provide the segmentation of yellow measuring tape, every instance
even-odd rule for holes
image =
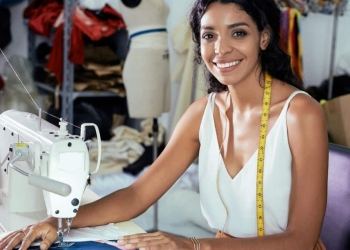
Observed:
[[[263,187],[264,165],[265,149],[267,133],[267,129],[269,112],[271,95],[271,88],[272,78],[266,71],[265,76],[265,82],[263,99],[262,114],[261,119],[260,134],[258,152],[257,170],[256,193],[256,202],[257,210],[256,208],[257,216],[257,228],[258,236],[264,236],[264,212],[263,191]]]

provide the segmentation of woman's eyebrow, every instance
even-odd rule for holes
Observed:
[[[249,25],[247,23],[243,22],[238,22],[240,23],[236,23],[227,25],[227,28],[230,29],[240,26],[245,26],[249,27]],[[212,30],[216,29],[212,26],[203,25],[202,27],[201,25],[201,30]]]

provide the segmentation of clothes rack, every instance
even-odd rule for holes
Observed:
[[[69,123],[73,123],[74,113],[74,103],[75,99],[80,98],[110,97],[118,97],[118,95],[112,92],[104,91],[74,91],[74,64],[69,61],[70,39],[70,35],[72,30],[73,24],[72,16],[74,12],[76,7],[79,3],[79,0],[64,0],[64,31],[63,69],[63,81],[61,86],[61,90],[58,91],[58,94],[61,98],[61,118],[66,119]],[[36,66],[36,58],[35,54],[36,42],[36,35],[30,30],[28,30],[28,57],[32,64]],[[46,84],[47,83],[36,82],[36,85],[41,89],[46,91],[50,93],[56,93],[57,92],[55,88]],[[69,133],[73,133],[73,129],[72,125],[68,125],[67,128]],[[32,0],[28,0],[28,4],[32,2]]]

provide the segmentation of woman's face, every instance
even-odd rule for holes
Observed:
[[[268,46],[266,41],[268,37],[266,32],[259,32],[256,25],[249,15],[237,5],[232,3],[228,4],[223,4],[215,2],[210,5],[204,14],[201,20],[201,28],[200,32],[201,42],[201,51],[202,57],[209,71],[223,84],[228,85],[232,85],[245,80],[250,77],[254,77],[258,64],[258,58],[260,49],[264,49]]]

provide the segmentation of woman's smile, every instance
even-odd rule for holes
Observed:
[[[225,72],[230,71],[238,67],[240,63],[243,59],[239,60],[235,60],[226,62],[220,61],[214,62],[213,60],[213,63],[220,72]]]

